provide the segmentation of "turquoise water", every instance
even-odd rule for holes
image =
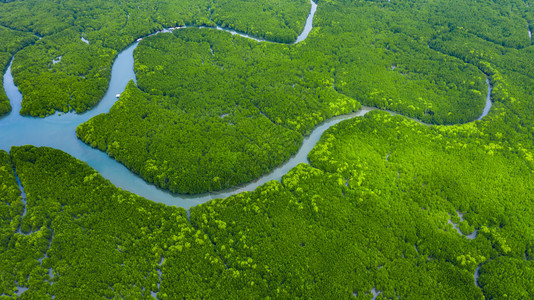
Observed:
[[[22,96],[14,83],[11,73],[11,62],[4,76],[4,88],[11,102],[13,109],[10,114],[0,119],[0,149],[7,151],[13,146],[27,145],[46,146],[59,149],[85,162],[118,187],[157,202],[187,208],[217,198],[223,198],[245,191],[252,191],[262,184],[272,180],[278,180],[291,169],[300,163],[308,163],[307,155],[319,140],[323,132],[332,126],[344,120],[363,115],[374,108],[365,107],[356,113],[335,117],[317,126],[311,134],[305,138],[299,151],[285,163],[267,174],[254,181],[224,191],[194,195],[176,195],[160,189],[150,184],[131,172],[123,165],[111,158],[105,153],[90,147],[77,139],[75,130],[78,125],[101,113],[107,113],[117,99],[115,96],[123,91],[130,80],[136,80],[133,67],[134,61],[133,52],[139,42],[135,42],[120,53],[115,60],[112,67],[112,74],[108,90],[99,104],[91,110],[81,114],[69,113],[61,115],[57,114],[44,118],[24,117],[18,114],[21,107]],[[312,22],[317,6],[312,2],[312,7],[304,29],[296,42],[305,40],[312,28]],[[490,94],[491,86],[488,80],[488,90],[487,103],[481,118],[487,114],[491,106]],[[259,41],[252,37],[229,30],[216,28]]]
[[[75,130],[78,125],[101,113],[107,113],[116,100],[115,96],[123,91],[130,80],[135,80],[133,52],[139,42],[135,42],[119,54],[113,63],[111,79],[108,90],[100,103],[90,111],[80,114],[70,113],[54,115],[44,118],[23,117],[17,113],[21,108],[22,95],[14,84],[11,72],[11,62],[4,76],[4,88],[11,102],[13,108],[10,114],[0,119],[0,149],[9,151],[12,146],[30,145],[52,147],[63,151],[87,163],[116,186],[157,202],[188,208],[215,198],[226,197],[244,191],[252,191],[259,186],[271,180],[280,180],[282,176],[299,163],[307,161],[307,155],[327,128],[352,116],[345,116],[332,119],[318,127],[311,135],[305,138],[304,143],[298,153],[283,165],[255,181],[230,189],[218,192],[195,195],[175,195],[157,188],[131,172],[124,166],[111,158],[105,153],[90,147],[76,138]],[[312,23],[316,7],[315,3],[311,2],[312,7],[302,34],[298,37],[297,42],[305,40],[312,28]],[[261,42],[257,39],[231,30],[218,27],[217,29],[231,32]],[[363,111],[353,115],[362,115]]]

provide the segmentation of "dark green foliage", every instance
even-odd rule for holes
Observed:
[[[267,117],[272,123],[305,134],[324,119],[355,110],[358,106],[356,101],[338,92],[344,92],[368,104],[393,109],[430,122],[463,122],[475,118],[480,112],[484,103],[484,74],[471,65],[422,46],[407,36],[384,34],[378,47],[370,48],[361,42],[351,43],[343,35],[339,41],[327,30],[299,45],[291,46],[257,42],[211,30],[191,28],[145,39],[136,50],[136,72],[140,89],[151,95],[151,102],[158,105],[140,105],[140,100],[121,101],[109,115],[97,117],[78,129],[78,136],[87,143],[106,151],[138,174],[159,186],[175,192],[195,193],[223,188],[250,180],[271,169],[296,151],[296,136],[289,142],[265,136],[264,125],[253,131],[254,137],[245,140],[260,141],[259,150],[252,154],[247,147],[230,148],[231,153],[245,149],[243,154],[231,157],[222,151],[218,140],[226,144],[234,126],[238,129],[245,123],[234,118],[249,110],[255,125]],[[375,67],[382,64],[391,66],[396,59],[419,74],[405,77],[385,67],[381,70]],[[388,39],[394,45],[390,55],[375,56],[377,48],[382,49]],[[264,141],[271,145],[282,145],[282,152],[266,149]],[[244,140],[240,134],[230,143],[237,146]],[[177,128],[187,117],[196,120]],[[183,132],[195,139],[184,143]],[[110,145],[115,142],[122,146],[118,152]],[[230,158],[219,161],[211,153]],[[347,52],[338,53],[336,47],[347,47]],[[140,115],[143,123],[131,117],[133,113]],[[181,160],[200,162],[191,166]],[[132,135],[143,141],[132,143]],[[416,50],[426,52],[429,57],[423,57]],[[173,150],[182,143],[185,150]],[[367,57],[355,62],[351,57]],[[354,35],[362,31],[358,28],[349,34]],[[361,74],[372,71],[373,77]],[[213,132],[217,133],[215,137],[207,139]],[[169,134],[175,127],[179,132]],[[195,143],[203,146],[188,147]],[[416,71],[420,65],[423,71]],[[167,118],[156,117],[165,114]]]
[[[21,217],[24,211],[24,203],[17,182],[9,156],[6,152],[0,150],[0,279],[0,295],[6,295],[13,296],[17,291],[21,291],[26,287],[32,285],[33,289],[26,294],[39,294],[46,293],[47,284],[47,270],[40,265],[38,259],[43,257],[43,254],[46,250],[51,232],[45,228],[38,232],[27,235],[28,231],[24,231],[24,226],[21,226]]]
[[[534,123],[534,117],[531,111],[530,102],[526,99],[531,99],[534,94],[534,64],[532,60],[534,53],[534,47],[522,49],[511,49],[503,47],[473,36],[463,30],[453,30],[431,41],[429,46],[437,50],[452,55],[477,66],[489,75],[494,87],[492,99],[500,109],[500,113],[509,114],[504,118],[508,119],[507,126],[503,126],[499,121],[496,125],[496,121],[487,125],[495,127],[497,131],[501,132],[507,127],[524,134],[528,131],[533,132],[531,127],[521,128],[526,125]],[[515,133],[507,134],[508,139],[514,137]]]
[[[330,86],[320,81],[322,69],[300,73],[297,67],[309,58],[301,57],[297,48],[252,41],[239,37],[231,38],[231,34],[207,29],[190,28],[146,39],[136,50],[136,71],[140,90],[131,83],[108,114],[95,117],[77,129],[78,137],[87,143],[108,153],[150,182],[174,192],[196,193],[227,188],[256,178],[279,165],[297,151],[303,136],[323,120],[333,116],[358,110],[359,105],[356,101],[338,93]]]
[[[478,281],[489,299],[530,299],[534,294],[534,261],[526,261],[522,259],[506,257],[500,257],[483,265],[480,270],[480,277]]]
[[[462,212],[475,211],[476,215],[464,216],[477,228],[483,226],[500,228],[499,235],[506,239],[506,247],[500,247],[502,254],[512,253],[523,256],[531,230],[528,214],[519,213],[524,209],[530,210],[526,205],[532,201],[531,189],[533,184],[532,176],[533,161],[530,155],[524,155],[521,146],[503,141],[492,141],[490,136],[473,123],[460,126],[428,127],[380,112],[370,112],[364,119],[344,122],[328,131],[310,154],[312,164],[329,171],[344,174],[345,179],[349,179],[348,184],[371,189],[379,188],[381,193],[387,191],[389,185],[395,189],[390,193],[397,194],[395,185],[403,184],[412,186],[403,192],[409,192],[413,201],[420,201],[421,206],[439,207],[441,199],[445,199]],[[482,235],[495,238],[495,233],[482,231]],[[514,232],[517,227],[522,227],[522,233]],[[373,170],[373,174],[366,175],[366,169]],[[507,213],[515,215],[513,219],[507,217]],[[352,174],[351,169],[361,170]]]
[[[485,137],[474,124],[457,127],[429,127],[381,112],[374,112],[361,119],[343,122],[327,132],[310,157],[314,167],[301,164],[284,177],[282,183],[270,182],[255,191],[209,202],[191,209],[191,225],[187,222],[184,211],[153,204],[125,192],[118,191],[85,165],[58,151],[45,148],[21,147],[12,150],[14,161],[28,195],[28,227],[32,231],[48,223],[54,234],[46,262],[60,276],[47,291],[58,296],[74,287],[92,295],[147,295],[142,291],[157,287],[157,263],[164,257],[162,280],[158,297],[172,299],[180,296],[222,298],[249,297],[302,297],[351,298],[354,292],[361,298],[375,288],[388,298],[480,298],[517,285],[516,295],[531,296],[528,277],[522,282],[513,281],[513,273],[489,270],[492,263],[506,257],[529,268],[528,262],[521,263],[532,251],[532,184],[532,163],[518,158],[514,150],[483,143]],[[447,220],[460,221],[455,215],[457,210],[465,213],[463,224],[479,230],[475,240],[468,240],[447,224]],[[474,271],[482,263],[480,282],[482,289],[475,288]],[[491,280],[497,280],[504,287],[492,290]],[[86,273],[100,273],[98,282]],[[471,139],[464,144],[458,136]],[[149,259],[142,264],[137,257]],[[489,185],[500,189],[485,189]],[[69,243],[60,242],[64,236]]]
[[[0,5],[0,24],[22,31],[30,31],[43,36],[42,41],[18,54],[13,67],[15,79],[24,97],[21,114],[44,117],[57,111],[73,111],[80,113],[92,108],[102,97],[109,83],[111,64],[116,53],[138,38],[145,36],[163,28],[187,25],[200,26],[204,25],[228,27],[260,37],[287,43],[294,41],[303,28],[311,4],[305,0],[293,1],[279,1],[265,0],[252,2],[242,1],[232,1],[213,3],[209,1],[152,1],[141,3],[134,1],[81,1],[77,0],[53,1],[30,0],[10,2]],[[52,60],[62,59],[54,66]],[[82,37],[88,41],[89,45],[81,41]],[[0,106],[0,113],[5,109]]]
[[[500,44],[507,47],[522,48],[532,44],[528,37],[527,30],[527,22],[525,19],[525,13],[530,10],[528,2],[520,1],[502,1],[498,2],[490,1],[457,1],[443,0],[429,4],[427,9],[423,8],[426,12],[425,17],[428,17],[430,22],[443,27],[456,27],[465,29],[477,36],[496,44]]]
[[[189,29],[145,39],[135,53],[139,87],[131,82],[109,114],[100,115],[79,127],[77,133],[82,140],[108,153],[160,187],[191,192],[221,188],[259,176],[295,152],[303,136],[325,118],[358,108],[357,101],[389,109],[436,124],[470,122],[480,114],[485,99],[485,73],[494,87],[492,112],[481,121],[449,126],[428,126],[384,112],[372,112],[364,117],[343,122],[328,130],[309,156],[311,165],[301,164],[284,176],[282,182],[269,182],[256,190],[192,207],[189,221],[185,210],[159,205],[114,187],[86,165],[57,150],[29,146],[12,148],[12,163],[4,152],[0,152],[0,178],[1,294],[12,295],[15,288],[29,287],[23,298],[147,298],[156,290],[160,299],[191,298],[272,298],[369,299],[373,287],[387,299],[534,299],[533,283],[534,231],[534,110],[533,50],[526,38],[526,21],[533,22],[532,9],[521,2],[395,1],[321,2],[313,33],[305,42],[291,46],[255,42],[206,29]],[[11,164],[15,166],[28,197],[26,216]],[[165,11],[172,15],[171,4],[158,4],[151,8],[161,20]],[[115,50],[123,41],[111,36],[104,41]],[[27,28],[45,27],[46,17],[37,26],[23,19]],[[0,9],[22,7],[26,4],[16,1]],[[206,14],[192,7],[191,16]],[[462,235],[477,232],[473,241]],[[49,44],[44,38],[33,49]],[[199,24],[211,23],[204,15]],[[458,224],[459,234],[448,221]],[[478,266],[480,278],[473,279]]]
[[[471,298],[480,297],[480,292],[475,289],[471,274],[472,267],[460,267],[455,257],[450,262],[445,252],[452,252],[451,256],[478,251],[463,238],[445,227],[447,213],[423,211],[416,203],[376,195],[361,202],[356,197],[344,194],[345,186],[340,174],[327,173],[306,165],[299,165],[283,178],[283,185],[272,181],[250,194],[242,194],[223,200],[216,200],[192,209],[191,216],[192,222],[207,231],[216,245],[216,250],[222,257],[229,268],[237,269],[243,281],[253,282],[257,296],[320,298],[338,299],[352,297],[355,292],[361,299],[375,287],[387,297],[417,298],[423,296],[434,298],[465,294]],[[441,240],[442,249],[438,252],[425,245]],[[405,270],[413,270],[408,277]],[[440,282],[440,289],[434,288]]]
[[[27,240],[47,241],[39,249],[37,257],[45,257],[40,264],[34,259],[34,265],[24,270],[12,269],[22,276],[31,271],[28,281],[18,281],[31,289],[24,294],[31,294],[41,299],[47,293],[59,299],[91,299],[107,297],[150,298],[150,291],[158,291],[159,276],[158,270],[164,270],[163,280],[175,281],[175,275],[185,269],[190,274],[200,273],[208,274],[218,271],[205,255],[212,252],[212,247],[203,235],[198,235],[188,222],[185,210],[157,204],[116,188],[85,164],[58,150],[26,146],[12,149],[12,157],[28,197],[27,214],[22,219],[22,228],[26,227],[31,234],[27,236],[16,235]],[[48,267],[53,270],[54,278],[48,278]],[[160,268],[161,258],[166,258]],[[11,258],[9,262],[15,263],[16,259]],[[173,271],[165,272],[168,267]],[[33,258],[29,255],[26,260]]]
[[[532,219],[533,162],[531,154],[512,138],[498,141],[486,133],[488,122],[471,123],[459,126],[428,126],[383,112],[372,112],[364,117],[343,122],[327,131],[310,155],[312,166],[301,164],[284,176],[282,183],[271,182],[252,192],[217,200],[192,208],[190,225],[183,211],[154,204],[115,189],[89,168],[61,152],[45,148],[21,147],[11,152],[28,196],[28,218],[22,221],[31,232],[48,224],[54,233],[48,256],[54,272],[65,272],[47,291],[58,296],[74,287],[92,295],[123,295],[147,296],[146,289],[157,289],[157,263],[164,257],[162,280],[158,297],[171,299],[187,295],[191,297],[230,298],[242,297],[305,298],[363,298],[375,287],[385,298],[466,298],[499,297],[505,294],[528,298],[532,296],[529,275],[534,225]],[[470,240],[455,231],[447,220],[458,223],[465,234],[477,229],[476,239]],[[514,281],[516,267],[526,276],[524,280]],[[480,264],[479,290],[475,285],[474,273]],[[86,271],[104,273],[95,282]],[[59,242],[62,235],[75,242],[73,246]],[[465,213],[462,223],[456,215],[458,211]],[[148,258],[148,262],[141,264],[137,257]],[[143,93],[130,86],[129,93]],[[38,210],[31,207],[50,203]],[[138,105],[151,105],[142,101]]]
[[[531,248],[534,224],[531,218],[533,198],[532,161],[522,159],[515,149],[507,149],[490,142],[475,124],[452,127],[429,127],[381,112],[372,112],[364,118],[343,122],[328,131],[310,155],[311,163],[321,169],[300,165],[283,178],[283,185],[270,183],[250,194],[243,194],[223,200],[217,200],[192,208],[191,220],[208,232],[229,268],[237,268],[255,283],[277,278],[276,284],[269,285],[291,292],[291,296],[338,298],[356,293],[361,297],[375,286],[385,297],[418,298],[481,298],[483,293],[475,287],[473,276],[476,266],[492,258],[507,256],[523,262]],[[528,277],[520,282],[514,282],[514,274],[500,272],[483,275],[493,280],[505,279],[501,288],[512,289],[516,284],[519,289],[515,295],[526,298],[533,297]],[[465,213],[463,224],[479,230],[476,238],[471,241],[460,235],[447,224],[448,218],[457,223],[456,210]],[[270,272],[255,275],[256,271],[246,263],[250,256],[250,264],[267,265]],[[275,265],[283,265],[287,276],[277,277]],[[491,292],[482,286],[484,292]]]
[[[58,34],[54,35],[38,41],[35,45],[29,46],[17,53],[12,72],[16,84],[23,95],[21,114],[25,115],[42,116],[53,114],[56,110],[64,112],[72,110],[82,112],[96,105],[106,91],[111,74],[111,64],[116,54],[116,51],[90,44],[88,45],[80,40],[78,31],[66,30]]]
[[[0,26],[0,39],[1,43],[0,48],[0,69],[5,71],[7,68],[10,61],[15,53],[20,49],[28,45],[38,39],[34,36],[28,33],[20,32],[8,29]],[[0,117],[5,114],[11,111],[11,107],[10,102],[7,96],[3,87],[3,75],[0,79],[0,84],[1,88],[0,93]]]
[[[464,123],[473,120],[481,114],[484,105],[485,77],[477,68],[458,59],[429,49],[427,40],[434,34],[438,34],[440,29],[412,16],[418,14],[411,8],[403,7],[385,8],[370,2],[359,2],[344,6],[336,3],[323,3],[318,10],[313,38],[306,41],[306,45],[323,50],[329,60],[336,62],[333,78],[336,90],[357,100],[364,105],[373,106],[398,112],[408,116],[420,119],[427,123],[444,124]],[[426,28],[422,33],[420,27]]]
[[[210,5],[211,21],[225,28],[232,28],[250,35],[271,41],[286,43],[294,42],[304,27],[311,6],[309,0],[283,1],[274,0],[244,1],[227,0],[225,1],[218,1]]]
[[[13,168],[10,162],[9,155],[4,151],[0,151],[0,176],[2,185],[0,187],[0,198],[6,206],[11,206],[16,205],[15,201],[20,195],[20,191],[17,185],[16,179],[13,172]],[[5,215],[3,215],[2,220],[6,220]],[[5,224],[2,225],[1,228],[5,228]]]
[[[434,123],[462,123],[473,119],[480,113],[483,103],[480,93],[484,80],[483,75],[474,68],[427,49],[426,44],[435,36],[453,29],[466,30],[471,35],[505,47],[523,48],[531,44],[526,30],[533,19],[532,8],[520,1],[510,1],[503,3],[438,0],[427,2],[402,2],[368,1],[345,3],[327,1],[321,4],[316,18],[314,35],[321,38],[314,46],[329,62],[330,68],[340,63],[337,68],[326,70],[335,75],[339,90],[365,104],[387,108]],[[303,28],[310,6],[309,2],[302,0],[290,2],[264,0],[251,3],[244,1],[226,1],[214,3],[207,1],[186,2],[182,1],[137,3],[120,1],[83,1],[71,0],[62,2],[30,0],[9,2],[0,7],[0,24],[40,34],[47,40],[68,57],[79,57],[81,36],[88,39],[92,47],[87,64],[94,68],[90,77],[81,81],[78,62],[67,60],[62,63],[61,71],[45,68],[53,58],[50,53],[45,55],[40,47],[30,50],[33,55],[17,61],[18,69],[33,68],[36,63],[41,67],[33,70],[32,81],[40,81],[36,86],[24,85],[25,107],[22,113],[37,116],[44,116],[56,110],[74,110],[81,113],[98,102],[109,79],[110,52],[121,50],[134,40],[164,27],[188,25],[218,25],[231,28],[273,41],[286,43],[293,41]],[[74,85],[82,85],[83,95],[75,95],[70,102],[68,92]],[[31,78],[20,72],[16,82],[22,82]],[[57,81],[62,83],[57,86],[51,83]],[[57,34],[63,36],[58,41]]]
[[[136,173],[159,186],[181,193],[195,193],[221,189],[254,179],[280,164],[298,150],[302,138],[299,134],[272,123],[254,107],[250,105],[233,108],[231,114],[221,118],[222,107],[215,107],[216,111],[210,111],[188,114],[185,107],[175,107],[166,109],[174,99],[169,97],[149,95],[141,92],[131,82],[109,114],[98,116],[77,128],[77,135],[92,146],[98,148],[128,166]]]
[[[0,24],[9,26],[19,30],[35,32],[43,36],[53,35],[73,27],[84,33],[88,40],[109,48],[120,50],[137,38],[148,34],[163,27],[168,27],[188,25],[218,25],[230,28],[260,37],[278,39],[282,42],[293,42],[304,26],[305,21],[310,9],[310,4],[307,0],[289,1],[280,1],[264,0],[251,2],[245,1],[219,1],[215,2],[203,0],[197,1],[149,1],[141,3],[137,1],[83,1],[79,0],[51,1],[30,0],[11,2],[0,7]]]

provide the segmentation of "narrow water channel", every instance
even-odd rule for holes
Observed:
[[[22,233],[21,229],[22,225],[22,221],[26,215],[27,213],[27,207],[26,194],[23,187],[21,182],[16,172],[16,169],[13,169],[14,173],[19,189],[21,193],[22,202],[24,206],[23,212],[21,216],[21,219],[16,232],[22,234],[27,235],[30,233]]]
[[[489,112],[492,106],[491,95],[492,90],[492,86],[486,74],[486,82],[488,87],[487,89],[486,102],[485,106],[481,115],[477,120],[480,120],[486,116]]]
[[[232,188],[221,191],[196,195],[182,195],[172,194],[146,182],[138,176],[129,171],[126,167],[108,156],[105,152],[94,149],[77,139],[75,130],[78,125],[101,113],[107,113],[116,100],[115,96],[123,91],[130,80],[136,80],[133,67],[134,63],[133,52],[139,42],[135,42],[120,53],[115,60],[112,67],[112,74],[109,87],[102,100],[95,108],[82,114],[68,113],[61,115],[57,114],[44,118],[22,117],[19,113],[21,106],[22,96],[14,83],[11,73],[11,62],[4,76],[4,88],[11,102],[13,109],[10,114],[0,119],[0,149],[9,151],[12,146],[31,145],[52,147],[63,151],[87,163],[116,186],[151,200],[169,205],[178,206],[188,209],[194,206],[216,198],[224,198],[245,191],[252,191],[270,180],[278,180],[291,169],[300,163],[308,163],[307,155],[319,140],[324,131],[330,127],[344,120],[363,115],[376,108],[365,107],[359,111],[351,114],[331,118],[315,128],[311,134],[305,138],[299,151],[286,162],[271,172],[251,182]],[[313,18],[317,7],[315,3],[311,1],[312,5],[304,30],[295,43],[305,40],[312,29]],[[488,113],[491,106],[491,86],[488,80],[488,95],[485,109],[479,120]],[[259,41],[255,38],[231,31],[236,34]],[[221,30],[230,31],[222,28],[216,28]],[[168,32],[167,29],[160,32]]]

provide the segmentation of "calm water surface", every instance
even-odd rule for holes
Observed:
[[[307,155],[318,141],[325,130],[341,121],[358,116],[362,116],[374,108],[365,107],[361,110],[353,114],[335,117],[317,126],[309,136],[305,137],[302,145],[298,152],[285,163],[267,174],[254,181],[224,191],[194,195],[178,195],[164,191],[145,181],[131,172],[123,165],[111,158],[105,153],[94,149],[77,139],[75,130],[78,125],[101,113],[107,113],[116,100],[115,96],[123,91],[130,80],[136,80],[133,67],[134,61],[133,52],[139,42],[135,42],[120,53],[115,60],[112,67],[112,75],[108,90],[100,103],[94,108],[87,112],[81,114],[69,113],[58,115],[60,113],[44,118],[23,117],[17,113],[21,110],[22,96],[14,83],[11,73],[11,62],[4,76],[4,88],[11,102],[13,109],[10,114],[0,119],[0,149],[7,151],[13,146],[27,145],[46,146],[59,149],[85,162],[116,186],[157,202],[187,208],[217,198],[223,198],[245,191],[253,191],[259,186],[271,180],[278,180],[291,169],[300,163],[308,163]],[[303,31],[295,43],[305,40],[312,29],[313,18],[317,7],[315,3],[311,1],[312,7]],[[492,89],[488,82],[488,89],[487,104],[481,117],[485,116],[491,106],[490,94]],[[226,31],[259,41],[258,39],[233,31],[218,27],[217,29]],[[160,32],[168,32],[168,29]]]

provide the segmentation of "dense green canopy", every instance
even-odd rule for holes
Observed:
[[[343,122],[327,131],[310,155],[311,165],[301,164],[284,176],[282,182],[270,182],[254,191],[212,201],[191,209],[189,219],[184,210],[153,203],[114,187],[88,166],[57,150],[28,146],[11,149],[12,160],[28,198],[26,215],[21,220],[20,213],[6,215],[5,240],[34,239],[36,248],[30,256],[5,257],[14,267],[4,292],[19,286],[31,287],[24,295],[89,295],[93,297],[149,297],[149,291],[158,291],[158,298],[197,297],[233,298],[238,297],[304,297],[349,298],[354,294],[363,299],[374,288],[387,298],[448,298],[500,298],[506,294],[514,298],[531,298],[534,269],[530,261],[534,250],[532,210],[534,183],[531,154],[511,140],[496,141],[475,123],[459,126],[431,127],[383,112],[371,112],[364,117]],[[8,159],[3,160],[7,173],[4,188],[15,200],[18,194]],[[17,244],[7,243],[5,254],[16,250]],[[478,266],[480,276],[475,283],[474,274]],[[459,225],[459,232],[453,229],[451,222]],[[475,232],[473,240],[463,236]],[[47,268],[56,274],[50,279]],[[20,223],[22,233],[15,233]]]
[[[307,0],[283,1],[261,0],[250,1],[173,0],[164,2],[152,0],[146,2],[117,0],[97,1],[67,0],[55,1],[31,0],[27,1],[8,1],[0,6],[0,25],[20,31],[31,32],[43,36],[41,40],[17,54],[14,64],[13,71],[15,82],[24,96],[21,114],[44,117],[57,111],[67,112],[73,110],[80,113],[92,108],[102,97],[108,85],[113,59],[117,53],[138,38],[148,35],[163,28],[179,26],[214,26],[218,25],[230,28],[259,37],[285,43],[293,42],[301,32],[310,9],[310,4]]]
[[[296,166],[279,181],[270,181],[257,189],[193,207],[190,211],[158,204],[113,186],[85,163],[55,149],[31,146],[13,147],[9,154],[0,150],[0,299],[30,299],[115,298],[140,299],[213,298],[230,299],[285,298],[370,299],[378,291],[378,299],[534,299],[534,73],[533,48],[526,29],[534,23],[533,3],[518,1],[326,1],[320,1],[312,33],[304,42],[292,45],[258,42],[211,29],[189,28],[144,39],[135,51],[137,84],[131,82],[109,113],[97,116],[77,128],[78,137],[95,148],[100,148],[148,180],[170,190],[191,193],[220,189],[256,178],[283,162],[298,149],[303,137],[325,118],[357,110],[361,104],[392,110],[405,116],[377,110],[329,128],[309,155],[309,163]],[[114,55],[136,38],[163,26],[218,23],[283,43],[294,40],[310,7],[307,2],[261,2],[258,9],[249,3],[167,2],[163,3],[93,2],[28,0],[1,3],[0,23],[18,30],[0,29],[8,42],[3,66],[17,50],[29,44],[15,56],[13,71],[26,101],[25,113],[39,115],[65,109],[65,96],[72,89],[66,110],[93,106],[105,89]],[[488,78],[493,87],[491,112],[480,121],[473,121],[483,112]],[[45,36],[41,40],[18,31],[30,31]],[[55,83],[32,85],[23,82],[48,82],[52,77]],[[18,189],[17,174],[26,196]],[[61,55],[61,63],[49,64]],[[408,116],[434,125],[421,124]],[[89,45],[79,39],[84,33]]]
[[[19,50],[37,40],[38,38],[29,33],[12,30],[4,27],[0,26],[0,39],[1,43],[0,48],[0,69],[6,70],[14,54]],[[0,93],[0,116],[1,116],[11,111],[11,105],[9,100],[3,88],[3,75],[0,79],[0,86],[2,86]]]

